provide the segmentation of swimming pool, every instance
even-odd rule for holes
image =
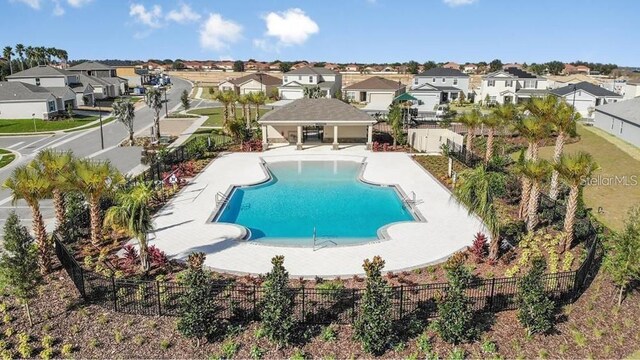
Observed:
[[[313,246],[313,235],[315,230],[316,243],[329,243],[339,245],[357,244],[378,239],[378,230],[386,225],[396,222],[417,220],[399,196],[395,188],[367,184],[358,180],[363,164],[353,161],[335,160],[337,161],[278,161],[265,165],[271,176],[271,180],[258,185],[233,188],[226,202],[213,219],[214,222],[231,223],[246,227],[250,232],[249,240],[272,245],[299,246]]]

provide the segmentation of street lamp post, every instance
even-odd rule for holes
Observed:
[[[103,126],[102,115],[98,99],[94,99],[94,106],[95,108],[97,104],[99,114],[100,132],[101,145],[101,149],[104,150],[104,141]]]
[[[33,113],[32,116],[32,118],[34,126],[34,132],[37,132],[37,130],[35,118],[35,113]]]
[[[168,106],[167,93],[167,89],[165,85],[164,91],[164,95],[165,99],[164,98],[165,106],[165,117],[168,117]]]

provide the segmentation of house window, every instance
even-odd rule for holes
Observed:
[[[55,101],[49,101],[48,104],[49,112],[54,112],[56,110],[55,105]]]
[[[436,82],[436,78],[433,78],[432,81],[434,84]]]
[[[620,122],[620,127],[619,134],[622,134],[623,130],[623,123],[625,122],[621,121]]]
[[[457,85],[458,84],[458,80],[459,79],[455,78],[453,80],[453,85]]]
[[[534,80],[525,80],[524,85],[525,88],[536,88],[536,81]]]
[[[300,82],[302,80],[302,76],[299,76],[298,79]]]
[[[505,83],[505,87],[511,87],[513,85],[513,81],[511,80],[506,80]]]
[[[309,76],[309,83],[313,83],[314,82],[313,77],[314,76]]]
[[[287,83],[288,81],[288,80],[287,76],[284,76],[284,83]]]
[[[414,80],[414,84],[417,85],[418,85],[418,78],[415,78]]]
[[[488,80],[487,82],[487,86],[490,87],[494,87],[495,85],[495,80]]]
[[[489,98],[491,103],[495,103],[497,98],[496,96],[490,96],[490,98]]]
[[[40,78],[35,78],[35,82],[37,86],[40,86]]]
[[[444,83],[445,82],[445,78],[442,78],[442,82]]]

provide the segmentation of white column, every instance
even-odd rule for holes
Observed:
[[[333,150],[337,150],[339,149],[338,136],[338,125],[334,125],[333,130],[333,144],[332,148]]]
[[[374,126],[370,125],[368,126],[367,127],[367,149],[370,150],[371,150],[372,146],[372,141],[373,127]]]
[[[263,125],[262,128],[262,135],[263,151],[267,149],[268,147],[268,127],[267,125]]]
[[[302,150],[303,148],[302,143],[303,145],[302,138],[302,126],[297,126],[297,144],[296,149],[298,150]]]

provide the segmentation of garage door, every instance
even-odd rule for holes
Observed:
[[[286,99],[290,100],[295,99],[299,99],[303,97],[303,93],[302,91],[290,90],[281,90],[281,92],[280,94],[282,99]]]
[[[370,96],[370,101],[368,102],[372,103],[384,105],[388,105],[390,104],[392,100],[390,95],[389,94],[375,93],[371,93]]]

